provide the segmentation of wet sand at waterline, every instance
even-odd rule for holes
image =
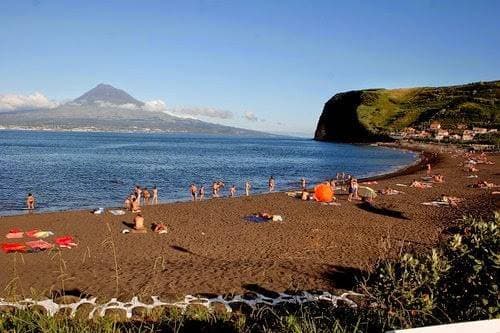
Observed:
[[[19,241],[6,239],[5,234],[14,227],[23,230],[37,229],[54,231],[55,236],[73,235],[79,245],[75,248],[35,253],[0,253],[0,297],[12,296],[25,297],[35,293],[49,296],[56,292],[69,291],[104,297],[119,296],[126,298],[135,295],[208,294],[241,293],[256,287],[274,291],[348,288],[351,279],[340,273],[370,269],[379,257],[396,254],[404,243],[420,249],[432,247],[452,224],[465,213],[489,213],[498,206],[498,195],[492,195],[490,190],[470,188],[466,186],[483,179],[500,184],[499,155],[490,156],[496,165],[479,165],[478,178],[466,178],[468,174],[459,165],[465,159],[443,152],[432,172],[444,174],[446,182],[427,189],[394,186],[398,183],[408,184],[414,179],[426,175],[423,169],[410,174],[390,176],[369,187],[377,190],[389,186],[407,193],[402,195],[378,196],[372,206],[355,202],[348,202],[346,195],[338,195],[339,206],[322,205],[315,202],[304,202],[281,193],[208,200],[201,202],[183,202],[144,207],[143,212],[147,226],[154,222],[167,224],[169,230],[168,234],[120,234],[134,218],[132,213],[116,217],[107,212],[103,215],[94,215],[87,211],[76,211],[4,217],[0,218],[1,243]],[[422,206],[420,202],[436,200],[442,194],[465,198],[459,208]],[[245,222],[243,216],[259,212],[282,215],[284,222],[253,223]]]

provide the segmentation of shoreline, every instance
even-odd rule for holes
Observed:
[[[107,298],[152,295],[164,297],[174,294],[243,294],[254,289],[282,292],[288,290],[316,290],[333,291],[351,289],[351,276],[368,271],[379,258],[396,256],[402,247],[411,247],[420,250],[428,249],[438,242],[455,221],[465,214],[491,214],[499,202],[489,191],[467,187],[478,180],[465,178],[467,174],[457,166],[461,158],[444,151],[433,167],[433,171],[445,175],[446,182],[425,190],[394,186],[398,183],[408,184],[411,180],[425,175],[422,162],[396,175],[392,174],[370,186],[377,190],[388,186],[405,191],[402,195],[377,197],[372,205],[347,201],[345,193],[337,195],[340,206],[323,205],[310,201],[305,202],[289,197],[283,192],[251,196],[192,202],[179,202],[144,207],[143,212],[147,227],[152,223],[164,223],[170,231],[163,236],[149,231],[145,234],[120,234],[134,218],[128,211],[125,216],[95,215],[85,211],[54,212],[3,217],[0,224],[0,234],[5,234],[12,228],[50,230],[58,236],[73,235],[79,244],[76,248],[52,252],[17,254],[0,254],[0,263],[5,269],[0,275],[0,298],[13,294],[28,297],[31,289],[48,296],[61,291],[76,290],[83,294]],[[443,193],[466,199],[458,208],[422,206],[421,202],[433,200]],[[259,212],[283,215],[283,222],[247,223],[242,217]],[[500,183],[496,165],[480,165],[479,179]],[[490,156],[496,163],[500,163],[500,154]],[[12,241],[3,238],[1,243]],[[61,259],[65,264],[61,269]]]
[[[407,174],[412,173],[422,168],[425,168],[426,163],[433,163],[435,159],[430,158],[431,154],[421,150],[402,148],[390,146],[386,146],[382,143],[376,143],[377,146],[405,151],[410,151],[418,154],[417,159],[410,164],[404,166],[399,169],[376,175],[357,179],[361,182],[383,180]],[[0,213],[0,219],[15,216],[20,216],[28,214],[48,214],[70,212],[88,212],[101,206],[95,205],[97,206],[90,208],[81,207],[72,209],[51,210],[37,211],[36,209],[31,213],[25,208],[14,210],[19,213],[9,214],[4,214]],[[172,199],[167,201],[159,202],[158,205],[166,205],[178,203],[191,202],[186,195],[186,199]],[[273,193],[285,193],[289,191],[297,190],[298,188],[291,187],[283,190],[272,192]],[[102,206],[106,210],[123,209],[123,206]],[[258,196],[270,194],[269,192],[263,192],[252,194],[249,196]],[[224,199],[229,198],[228,196],[224,196],[214,199]],[[212,200],[213,198],[208,196],[203,200]],[[363,144],[366,146],[370,146],[372,144]],[[242,195],[237,197],[246,197]]]

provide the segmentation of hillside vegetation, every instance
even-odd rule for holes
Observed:
[[[337,94],[326,103],[317,128],[315,138],[321,140],[329,140],[352,141],[352,130],[361,127],[372,135],[386,134],[392,131],[400,130],[406,127],[419,127],[426,126],[432,121],[440,121],[444,128],[454,128],[459,124],[464,124],[470,127],[475,126],[493,128],[500,128],[500,80],[490,82],[481,82],[449,87],[426,87],[399,89],[377,89],[363,90]],[[350,115],[350,124],[346,124],[344,120],[348,119],[345,113],[354,113]],[[346,97],[351,101],[345,102]]]

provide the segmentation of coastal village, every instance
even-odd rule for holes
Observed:
[[[445,126],[438,121],[434,121],[426,125],[422,125],[417,128],[411,127],[407,127],[400,131],[396,132],[391,132],[390,136],[395,139],[402,140],[426,141],[442,143],[470,143],[481,142],[481,137],[485,135],[499,135],[498,128],[471,127],[464,124],[459,124],[452,128],[445,128]],[[493,149],[494,145],[489,144],[483,145],[485,149],[491,145]]]

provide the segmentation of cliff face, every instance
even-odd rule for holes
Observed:
[[[432,121],[439,121],[447,128],[454,128],[458,124],[495,128],[500,128],[500,81],[474,83],[465,85],[445,87],[430,87],[395,89],[374,89],[353,91],[336,94],[325,105],[319,120],[315,134],[315,140],[345,142],[368,142],[389,140],[388,133],[392,131],[397,131],[409,126],[416,127],[425,127]]]

